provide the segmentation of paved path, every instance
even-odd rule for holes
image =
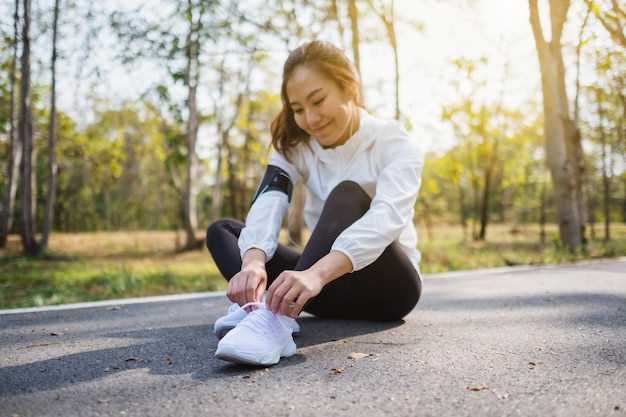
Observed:
[[[618,260],[555,267],[475,271],[426,277],[422,301],[404,322],[382,323],[319,320],[309,316],[300,317],[303,334],[297,340],[298,354],[269,369],[233,365],[213,358],[217,340],[207,332],[227,305],[226,298],[205,296],[180,300],[15,314],[0,314],[0,416],[338,416],[568,416],[626,416],[626,258]],[[360,359],[348,358],[354,352],[371,355]]]

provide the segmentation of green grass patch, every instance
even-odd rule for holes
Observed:
[[[219,290],[227,289],[227,285],[206,250],[180,252],[181,237],[174,232],[113,232],[97,233],[54,234],[50,242],[50,252],[40,258],[27,258],[20,256],[21,247],[18,236],[10,236],[9,243],[0,258],[0,308],[13,308],[132,297]],[[473,241],[459,226],[435,226],[429,233],[419,227],[419,248],[422,254],[421,270],[430,273],[512,265],[529,265],[556,264],[586,259],[626,256],[626,224],[612,224],[612,239],[607,243],[599,236],[588,243],[586,252],[571,254],[559,244],[557,228],[550,224],[545,245],[539,242],[539,231],[536,225],[497,225],[490,225],[486,241]],[[283,230],[280,241],[286,243],[286,235]]]

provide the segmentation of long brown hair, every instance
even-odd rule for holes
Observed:
[[[289,151],[301,141],[308,143],[310,137],[305,131],[299,128],[295,121],[294,114],[289,103],[286,90],[286,84],[296,68],[302,65],[318,71],[325,77],[334,82],[357,106],[361,106],[360,85],[359,76],[353,64],[341,50],[329,42],[314,40],[301,45],[290,53],[284,65],[281,90],[282,108],[280,112],[271,123],[272,146],[289,160]]]

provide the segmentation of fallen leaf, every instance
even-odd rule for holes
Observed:
[[[61,336],[64,334],[60,332],[50,332],[49,335],[52,336]]]
[[[480,391],[487,390],[489,387],[485,385],[478,385],[474,386],[466,386],[466,390],[471,391]]]
[[[335,374],[340,374],[344,372],[344,368],[331,368],[331,373],[337,375]]]
[[[348,357],[348,358],[356,360],[364,358],[370,356],[372,356],[373,355],[368,353],[352,352]]]
[[[16,348],[17,350],[26,349],[37,347],[41,347],[58,344],[60,343],[42,343],[40,344],[35,344]]]

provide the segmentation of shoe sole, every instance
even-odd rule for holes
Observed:
[[[268,361],[255,361],[254,359],[241,355],[237,355],[233,352],[216,352],[215,357],[222,360],[238,364],[248,365],[263,366],[270,366],[275,364],[279,362],[282,357],[290,357],[296,353],[296,346],[294,342],[290,341],[283,351],[277,356],[279,358],[273,357]]]
[[[237,326],[235,325],[233,326],[228,326],[222,327],[216,331],[214,331],[215,334],[218,339],[219,340],[220,340],[229,332]],[[300,335],[300,331],[292,333],[293,337],[299,337]]]

